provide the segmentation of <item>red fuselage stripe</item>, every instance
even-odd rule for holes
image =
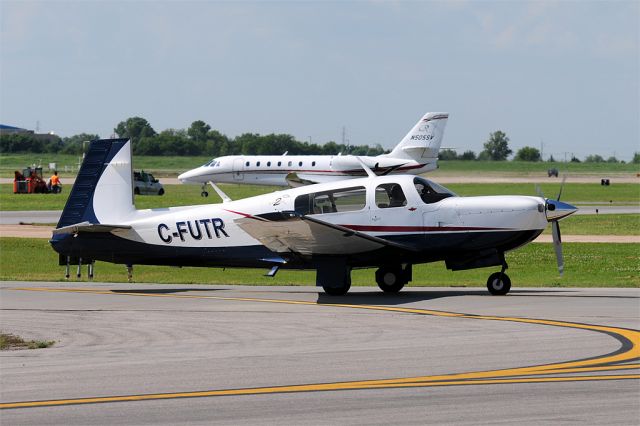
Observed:
[[[484,230],[486,231],[509,230],[505,228],[468,227],[446,227],[424,226],[385,226],[363,225],[339,225],[356,231],[381,232],[421,232],[444,231],[471,231]]]

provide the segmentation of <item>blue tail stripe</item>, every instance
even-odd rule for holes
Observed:
[[[58,228],[86,221],[93,223],[99,223],[93,209],[93,197],[96,186],[107,165],[126,143],[129,139],[105,139],[92,141],[86,154],[60,219],[57,225]]]

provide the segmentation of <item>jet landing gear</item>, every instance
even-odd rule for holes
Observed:
[[[207,192],[205,188],[206,188],[206,184],[203,184],[201,188],[202,191],[201,194],[202,197],[208,197],[209,193]]]
[[[400,265],[395,266],[387,266],[379,268],[375,273],[376,281],[380,289],[387,293],[397,293],[412,279],[412,272],[411,265]]]
[[[505,262],[501,271],[491,274],[488,279],[487,284],[488,291],[493,295],[506,295],[509,291],[511,287],[511,281],[507,274],[504,271],[508,268]]]

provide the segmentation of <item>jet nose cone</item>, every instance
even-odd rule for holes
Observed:
[[[547,221],[552,221],[561,219],[574,213],[578,210],[575,206],[556,200],[546,199],[546,212]]]
[[[183,183],[190,183],[194,182],[193,178],[197,175],[194,170],[190,170],[188,171],[183,173],[178,176],[178,180],[180,180],[182,184]]]

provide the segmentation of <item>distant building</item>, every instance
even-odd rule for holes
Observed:
[[[34,131],[31,131],[26,129],[0,124],[0,134],[34,134]]]
[[[32,130],[30,130],[3,124],[0,124],[0,136],[5,135],[19,134],[20,135],[30,136],[38,140],[50,141],[55,140],[59,140],[60,138],[52,132],[43,134],[37,134]]]

